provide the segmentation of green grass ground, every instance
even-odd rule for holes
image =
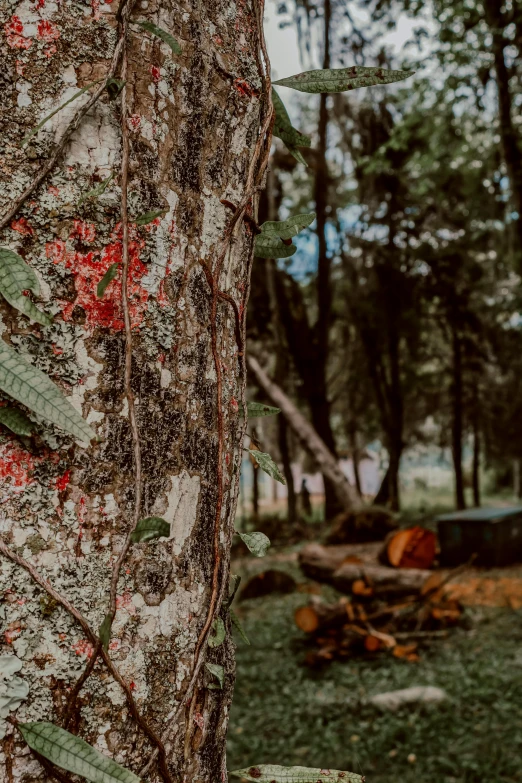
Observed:
[[[293,609],[306,602],[306,595],[295,593],[288,596],[261,598],[238,605],[243,623],[253,645],[249,648],[238,641],[237,680],[229,734],[229,770],[262,763],[294,764],[350,770],[366,775],[368,783],[522,783],[522,612],[470,609],[470,630],[457,630],[447,639],[422,651],[420,663],[410,663],[387,656],[332,663],[320,672],[303,667],[302,633],[293,625]],[[384,713],[364,704],[366,696],[414,685],[435,685],[446,689],[449,699],[444,706]]]

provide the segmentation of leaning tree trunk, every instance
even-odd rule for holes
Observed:
[[[0,436],[0,563],[3,633],[0,654],[14,656],[30,692],[14,714],[18,721],[48,721],[63,725],[147,780],[223,781],[226,777],[225,739],[234,674],[233,646],[229,632],[223,645],[210,650],[206,642],[228,588],[229,554],[237,496],[243,428],[238,411],[244,394],[243,317],[247,298],[253,236],[242,215],[253,186],[260,184],[265,150],[260,140],[269,120],[260,56],[260,3],[250,0],[207,0],[128,5],[121,11],[109,0],[82,6],[69,1],[9,4],[3,22],[0,102],[6,119],[2,144],[0,213],[6,213],[0,244],[20,253],[42,281],[42,308],[55,317],[52,326],[39,327],[1,300],[2,339],[52,378],[96,431],[97,440],[82,448],[53,423],[38,421],[35,435],[22,440],[2,429]],[[55,115],[23,150],[19,143],[35,124],[86,85],[111,75],[126,81],[123,91],[111,101],[105,89],[73,131],[48,174],[45,169],[71,120],[104,80]],[[29,752],[12,724],[0,724],[2,782],[51,780],[51,776]],[[170,538],[130,545],[128,535],[138,519],[155,515],[170,523]],[[142,28],[126,24],[129,16],[169,31],[181,45],[180,54]],[[112,607],[116,610],[107,653],[99,649],[97,630]],[[97,284],[113,264],[116,277],[98,299]],[[39,174],[43,180],[15,212],[16,200]],[[92,672],[74,700],[71,689],[93,659]],[[204,662],[224,666],[223,689]],[[143,226],[134,219],[150,210],[160,213]],[[88,193],[111,177],[103,193]]]

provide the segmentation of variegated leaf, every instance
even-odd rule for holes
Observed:
[[[81,441],[88,442],[96,436],[93,430],[65,397],[57,386],[41,371],[33,366],[22,356],[18,354],[8,346],[0,338],[0,390],[44,418],[53,423]]]
[[[237,534],[246,545],[252,554],[257,557],[261,557],[265,556],[270,546],[270,540],[263,532],[244,533],[235,531],[237,532]]]
[[[217,618],[214,622],[212,626],[213,633],[214,634],[210,635],[208,643],[211,648],[214,648],[220,646],[224,640],[226,635],[226,630],[224,622],[221,618]]]
[[[274,82],[274,84],[291,88],[305,93],[337,93],[363,87],[396,82],[407,78],[412,75],[413,71],[390,70],[378,67],[353,66],[348,68],[319,70],[314,70],[297,74]]]
[[[249,418],[270,416],[280,414],[280,408],[275,407],[260,403],[254,402],[247,402],[247,413]]]
[[[164,518],[154,516],[145,518],[139,521],[131,535],[131,541],[134,543],[140,543],[156,539],[162,537],[168,538],[170,536],[171,528],[170,524],[163,519]]]
[[[167,213],[168,209],[164,209],[158,210],[149,211],[139,216],[132,221],[138,226],[146,225],[150,223],[157,218],[163,216]]]
[[[255,237],[254,255],[260,258],[284,258],[291,257],[297,250],[296,246],[291,243],[287,245],[278,237],[273,237],[267,234],[260,233]]]
[[[274,765],[261,765],[233,771],[229,774],[257,783],[364,783],[365,778],[355,773],[330,769],[310,768],[300,766],[288,767]]]
[[[224,670],[222,665],[209,663],[208,662],[204,664],[206,668],[218,681],[219,685],[212,683],[208,686],[206,686],[210,689],[222,689],[224,684],[224,679],[225,675]]]
[[[0,407],[0,424],[2,424],[14,433],[25,438],[31,436],[35,428],[34,423],[21,411],[15,408],[9,407]]]
[[[32,320],[46,326],[51,324],[52,318],[38,309],[27,295],[26,297],[23,292],[27,290],[37,295],[41,292],[38,279],[33,269],[29,267],[19,254],[7,248],[0,248],[0,292],[11,305]]]
[[[280,483],[286,484],[286,480],[280,471],[277,465],[269,454],[256,450],[248,449],[249,452],[263,471]]]
[[[272,90],[272,100],[276,116],[273,131],[273,135],[279,138],[289,147],[311,147],[311,138],[301,133],[292,126],[290,118],[282,100],[275,90]]]
[[[101,299],[104,295],[106,290],[109,285],[118,275],[119,263],[112,263],[109,267],[99,282],[97,286],[97,297]]]
[[[283,240],[290,239],[298,234],[302,230],[310,225],[316,219],[316,212],[295,215],[284,221],[267,221],[260,226],[261,231],[261,235],[266,235],[272,237],[278,237]]]

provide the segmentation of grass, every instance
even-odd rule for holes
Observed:
[[[475,610],[470,618],[472,631],[456,630],[450,638],[423,651],[420,663],[413,664],[387,656],[335,662],[319,672],[302,666],[304,654],[302,636],[293,623],[293,610],[307,599],[300,593],[282,597],[270,596],[238,605],[243,624],[253,644],[249,648],[238,642],[236,687],[229,732],[228,765],[230,770],[265,763],[346,769],[366,775],[368,783],[522,783],[522,614],[500,610]],[[367,696],[413,685],[435,685],[446,689],[449,702],[438,707],[382,713],[364,703]]]

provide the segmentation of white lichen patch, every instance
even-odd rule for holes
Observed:
[[[180,474],[171,478],[171,488],[166,498],[159,498],[156,502],[153,509],[154,514],[162,515],[171,526],[170,540],[173,544],[173,552],[176,556],[180,554],[187,539],[191,533],[197,517],[197,509],[200,490],[200,477],[196,475],[191,477],[187,471],[182,471]]]

